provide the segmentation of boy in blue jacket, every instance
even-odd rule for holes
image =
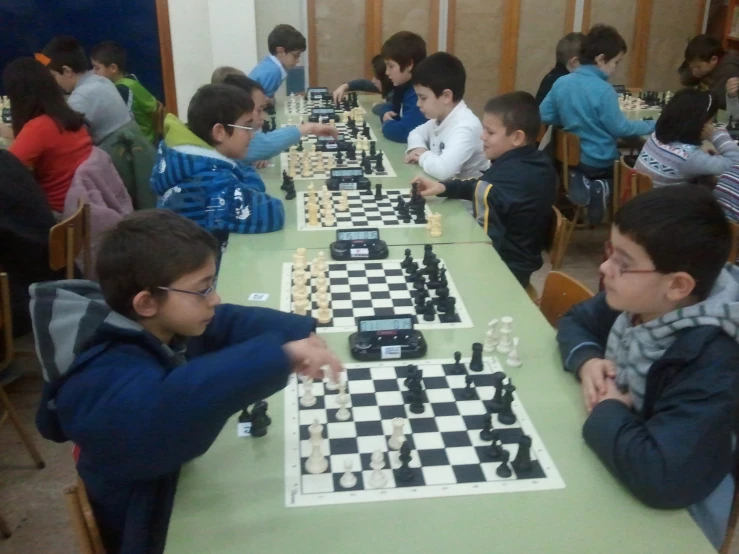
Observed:
[[[316,335],[314,319],[267,309],[222,305],[214,289],[217,243],[211,235],[191,221],[164,209],[134,212],[108,231],[102,240],[96,266],[100,283],[79,280],[33,284],[31,305],[35,334],[46,383],[37,416],[37,425],[43,437],[58,442],[72,441],[80,447],[77,469],[84,483],[108,554],[159,553],[163,551],[180,468],[185,463],[205,453],[234,413],[283,389],[291,372],[320,377],[322,365],[329,365],[335,379],[341,364]]]
[[[426,58],[426,44],[422,37],[409,31],[401,31],[391,36],[382,46],[381,54],[386,64],[386,74],[394,86],[392,100],[392,104],[379,113],[382,123],[382,133],[389,140],[402,143],[407,142],[409,133],[427,120],[417,105],[418,99],[411,80],[413,71],[418,64]]]
[[[305,36],[292,26],[287,24],[278,24],[270,33],[268,37],[268,46],[269,54],[249,73],[249,77],[257,81],[264,89],[272,104],[274,104],[274,96],[277,91],[287,76],[287,71],[295,67],[299,63],[301,55],[305,51],[307,46]]]
[[[167,115],[164,125],[164,139],[159,145],[157,162],[152,170],[151,187],[159,197],[158,207],[170,209],[192,220],[222,239],[230,232],[243,233],[264,233],[280,230],[284,224],[284,209],[281,201],[266,194],[261,179],[244,171],[239,161],[244,158],[253,134],[254,122],[254,104],[248,94],[236,87],[225,85],[205,85],[196,92],[189,105],[187,126],[171,113]]]
[[[588,415],[582,431],[585,440],[615,477],[643,502],[655,508],[687,509],[716,549],[722,546],[734,494],[736,419],[739,372],[739,267],[725,264],[731,245],[731,230],[720,207],[708,190],[691,184],[657,188],[633,198],[617,213],[611,233],[610,256],[601,266],[606,291],[578,305],[560,320],[557,338],[566,370],[579,378]]]
[[[588,178],[607,178],[613,175],[613,163],[619,156],[617,142],[618,138],[652,134],[655,127],[655,121],[631,121],[620,111],[617,92],[607,81],[627,52],[626,42],[614,28],[606,25],[595,25],[583,40],[579,58],[580,66],[571,73],[556,80],[540,107],[543,124],[557,126],[579,137],[581,142],[580,169]]]

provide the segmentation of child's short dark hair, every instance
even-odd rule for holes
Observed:
[[[213,72],[211,78],[211,84],[221,84],[225,82],[226,77],[232,75],[236,75],[247,76],[243,71],[231,66],[218,66]]]
[[[113,310],[132,319],[137,319],[132,302],[135,296],[142,291],[148,291],[156,297],[163,297],[167,292],[156,287],[167,287],[180,278],[203,267],[218,251],[218,243],[210,233],[192,221],[169,210],[161,209],[135,211],[103,233],[96,261],[96,271],[105,301]]]
[[[728,257],[731,245],[731,229],[722,208],[709,190],[695,184],[687,184],[656,188],[637,196],[625,204],[615,215],[614,222],[620,233],[627,236],[645,249],[659,273],[666,274],[682,271],[692,276],[696,283],[692,295],[702,300],[708,296]]]
[[[306,40],[302,33],[292,26],[287,24],[279,24],[271,31],[268,37],[268,50],[272,55],[276,54],[276,49],[281,46],[286,53],[298,51],[303,52],[307,49]]]
[[[121,73],[126,73],[127,65],[127,54],[125,49],[119,44],[113,41],[104,41],[93,47],[91,51],[90,56],[93,60],[107,67],[115,63]]]
[[[413,32],[405,31],[400,31],[387,39],[383,45],[381,51],[381,55],[384,60],[391,60],[396,62],[402,71],[412,64],[414,70],[426,57],[426,44],[423,38]]]
[[[236,74],[229,74],[224,78],[223,83],[229,85],[234,86],[246,92],[251,96],[255,91],[260,91],[264,94],[266,94],[262,85],[258,82],[244,75]]]
[[[455,102],[461,101],[464,97],[466,78],[466,73],[463,63],[454,55],[444,52],[438,52],[426,58],[413,70],[412,84],[426,87],[433,91],[437,99],[447,89],[451,91]]]
[[[715,56],[721,58],[726,53],[722,46],[721,41],[708,34],[703,34],[697,36],[690,40],[685,50],[684,57],[688,63],[699,60],[702,61],[710,61]]]
[[[566,64],[574,57],[580,57],[580,54],[582,43],[586,35],[578,31],[569,33],[559,40],[556,46],[556,62],[562,64]]]
[[[627,51],[627,46],[625,41],[615,28],[610,25],[599,24],[592,27],[590,31],[583,39],[579,57],[582,64],[591,65],[595,65],[595,59],[602,53],[606,62]]]
[[[78,41],[74,38],[70,36],[57,36],[50,41],[43,50],[42,54],[50,60],[46,67],[59,73],[63,73],[63,67],[67,66],[75,73],[83,73],[89,70],[90,66],[84,50]]]
[[[246,113],[254,111],[254,103],[249,94],[235,86],[223,84],[208,84],[199,88],[191,100],[187,111],[187,126],[196,136],[212,146],[216,145],[212,135],[212,129],[217,124],[222,124],[230,136],[233,132],[233,128],[227,126],[234,123]]]
[[[664,108],[656,123],[655,130],[656,138],[661,142],[667,144],[677,142],[701,146],[703,129],[706,123],[713,120],[718,111],[719,107],[717,96],[711,91],[702,91],[690,88],[678,90]]]
[[[523,131],[528,143],[534,143],[540,131],[541,125],[541,119],[538,105],[535,99],[530,93],[522,91],[516,91],[500,95],[489,100],[484,107],[484,113],[493,114],[500,118],[508,135],[518,130]]]

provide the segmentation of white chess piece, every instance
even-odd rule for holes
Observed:
[[[406,419],[397,417],[392,420],[393,431],[388,443],[389,448],[393,450],[399,450],[406,439],[403,429],[406,422]]]
[[[522,363],[520,359],[518,350],[519,338],[515,337],[513,340],[513,345],[511,350],[507,358],[506,362],[508,366],[516,368],[521,367]]]
[[[297,271],[306,269],[305,268],[305,259],[298,254],[299,253],[294,253],[293,256],[293,270],[297,270]]]
[[[379,449],[373,452],[371,457],[370,466],[373,470],[369,479],[369,484],[371,488],[384,488],[387,484],[387,478],[382,470],[385,466],[384,454]]]
[[[332,377],[333,374],[328,366],[323,368],[324,374],[323,380],[324,384],[324,388],[329,391],[335,391],[339,389],[339,382],[335,380]]]
[[[353,463],[351,458],[346,458],[344,462],[344,468],[345,472],[340,479],[339,483],[342,488],[349,489],[353,488],[357,483],[357,479],[352,470]]]
[[[318,270],[319,272],[323,272],[327,271],[328,267],[327,266],[327,261],[325,253],[323,251],[319,251],[317,258],[318,264]]]
[[[385,461],[383,452],[380,450],[376,450],[371,454],[370,468],[376,470],[383,469],[385,466]]]
[[[513,345],[512,340],[512,326],[513,318],[509,316],[501,317],[501,326],[500,330],[501,336],[501,340],[496,349],[500,353],[506,354],[509,353]]]
[[[319,423],[318,420],[314,420],[314,423],[309,426],[311,452],[305,464],[305,468],[308,473],[315,474],[320,474],[324,472],[328,469],[328,461],[322,452],[322,447],[323,439],[322,435],[324,426]]]
[[[330,323],[332,318],[331,313],[328,302],[318,302],[318,311],[317,318],[318,322],[322,324],[326,324]]]
[[[313,378],[308,378],[303,383],[303,394],[300,399],[301,406],[306,407],[311,407],[315,405],[317,401],[317,399],[312,390],[313,384]]]
[[[307,309],[308,303],[307,298],[296,298],[294,301],[294,308],[293,312],[297,315],[307,315]]]
[[[487,331],[483,350],[487,353],[491,353],[495,351],[496,347],[499,342],[497,331],[498,319],[492,319],[488,324],[488,331]]]
[[[328,280],[324,271],[319,271],[317,276],[315,279],[315,285],[318,289],[318,287],[323,287],[328,285]]]
[[[336,414],[336,419],[339,421],[348,421],[351,417],[351,413],[349,409],[347,409],[347,405],[349,401],[349,396],[346,392],[346,383],[339,383],[339,393],[337,396],[337,401],[339,408]]]

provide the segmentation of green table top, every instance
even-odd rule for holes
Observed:
[[[580,429],[585,417],[578,383],[562,370],[553,331],[488,244],[437,245],[434,252],[445,261],[476,327],[472,328],[423,332],[429,344],[428,358],[450,358],[456,349],[469,355],[470,343],[483,340],[487,321],[507,314],[514,317],[514,334],[520,337],[520,354],[524,367],[507,370],[517,387],[517,393],[566,484],[565,489],[520,493],[508,493],[286,509],[284,489],[284,406],[281,392],[270,399],[270,412],[273,422],[266,438],[236,438],[236,417],[229,421],[208,453],[183,467],[169,531],[168,554],[254,552],[324,554],[328,552],[430,554],[451,552],[544,552],[618,554],[629,552],[662,554],[715,552],[685,511],[658,511],[643,506],[617,482],[581,440]],[[224,302],[279,307],[281,264],[291,261],[291,251],[260,252],[258,259],[229,250],[224,260],[218,288]],[[350,361],[346,334],[334,333],[322,335],[343,360]],[[252,292],[269,293],[266,302],[254,303],[247,300]],[[402,247],[391,247],[390,258],[402,256]]]

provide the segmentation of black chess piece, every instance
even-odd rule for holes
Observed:
[[[440,274],[439,281],[441,285],[442,286],[447,287],[448,285],[448,281],[446,277],[446,268],[441,267],[443,268],[440,269]]]
[[[413,472],[409,465],[412,458],[411,451],[409,443],[406,441],[401,444],[399,452],[399,460],[401,464],[400,468],[395,471],[396,479],[401,482],[410,482],[413,478]]]
[[[465,387],[461,393],[462,398],[469,400],[474,399],[476,396],[475,390],[472,387],[474,382],[473,377],[470,373],[465,376]]]
[[[424,397],[423,390],[420,386],[414,388],[410,390],[410,398],[409,411],[416,414],[420,414],[425,412]]]
[[[433,290],[438,289],[440,285],[438,279],[438,266],[437,262],[435,262],[428,266],[428,275],[427,288]]]
[[[407,387],[409,387],[409,383],[417,376],[415,375],[420,375],[420,371],[417,365],[410,364],[406,368],[406,378],[403,384]]]
[[[382,188],[382,184],[376,184],[375,187],[375,200],[381,200],[383,197]]]
[[[439,317],[441,321],[447,323],[451,322],[455,322],[458,320],[458,316],[456,312],[456,298],[450,295],[446,300],[444,307],[444,312],[443,317]]]
[[[238,421],[240,423],[245,423],[251,421],[251,414],[249,413],[248,406],[245,406],[243,410],[239,416]]]
[[[492,414],[488,413],[483,415],[483,427],[480,433],[480,439],[487,442],[493,440],[493,433]]]
[[[347,150],[347,160],[350,161],[356,161],[356,147],[353,145],[349,145],[348,149]]]
[[[296,149],[297,152],[303,152],[304,150],[302,139],[298,144],[298,145]]]
[[[429,299],[426,304],[423,316],[424,321],[430,321],[428,322],[434,321],[436,316],[436,311],[433,302]]]
[[[347,129],[352,130],[356,128],[356,123],[353,117],[348,117],[347,122]]]
[[[510,454],[507,450],[503,449],[501,453],[501,462],[499,466],[496,470],[497,475],[502,478],[508,478],[512,476],[512,471],[508,463],[510,458]]]
[[[371,159],[364,157],[361,163],[361,165],[363,169],[364,174],[368,175],[372,174],[372,166]],[[364,150],[363,153],[364,155]]]
[[[405,202],[403,199],[402,195],[398,195],[398,201],[396,205],[396,211],[400,213],[407,213],[408,210]]]
[[[425,214],[425,210],[418,212],[418,214],[415,220],[416,224],[424,224],[428,223],[428,221]]]
[[[506,378],[506,375],[502,372],[495,372],[492,376],[493,385],[496,389],[493,397],[491,400],[484,402],[488,412],[495,413],[500,412],[503,407],[502,395],[503,393],[503,382]]]
[[[286,193],[285,200],[291,200],[295,199],[296,195],[296,190],[294,185],[291,181],[291,185],[285,190]]]
[[[426,297],[428,293],[424,290],[420,290],[416,292],[414,300],[415,306],[415,310],[417,315],[421,315],[425,312],[426,302]]]
[[[409,275],[413,274],[417,272],[418,268],[419,267],[417,262],[413,261],[406,268],[406,274]]]
[[[504,425],[513,425],[516,421],[516,417],[512,410],[513,392],[517,389],[513,384],[509,383],[503,387],[504,391],[502,399],[502,407],[498,415],[498,421]]]
[[[498,430],[493,429],[491,432],[491,437],[492,442],[490,447],[486,451],[487,457],[493,461],[498,461],[502,459],[503,453],[505,451],[502,446],[499,438],[500,434]]]
[[[262,127],[261,129],[263,133],[267,133],[271,130],[269,121],[265,119],[263,122]]]
[[[264,418],[265,423],[268,427],[272,422],[271,417],[267,413],[268,407],[268,403],[264,400],[260,400],[255,403],[252,407],[252,414],[255,408],[260,412],[261,412]]]
[[[337,165],[339,166],[344,164],[344,162],[343,155],[341,150],[338,150],[336,156],[335,160]]]
[[[455,362],[452,368],[452,373],[458,375],[465,373],[465,366],[461,363],[461,359],[462,355],[460,351],[456,351],[454,354],[454,358]]]
[[[385,170],[383,162],[383,153],[379,151],[376,155],[375,160],[375,172],[378,173],[385,173],[386,170]]]
[[[272,116],[271,118],[270,127],[270,131],[275,131],[276,129],[276,120],[275,116]]]
[[[413,259],[411,255],[411,249],[408,248],[404,250],[405,258],[400,264],[401,268],[405,269],[409,267],[413,262]]]
[[[469,366],[470,371],[479,372],[483,371],[483,362],[482,360],[483,344],[477,342],[472,344],[472,355],[471,360]]]
[[[371,142],[370,140],[370,157],[375,158],[375,157],[377,154],[376,145],[376,141],[372,140]]]
[[[255,437],[261,437],[267,435],[268,426],[271,421],[266,414],[267,404],[263,403],[262,405],[257,404],[256,403],[252,409],[251,418],[252,424],[251,431],[251,435]]]
[[[433,251],[433,244],[424,244],[424,255],[422,261],[424,266],[428,266],[431,260],[435,258],[435,255]]]
[[[518,475],[524,474],[532,470],[531,452],[532,440],[530,436],[526,435],[521,435],[518,440],[518,448],[516,456],[511,465]]]
[[[413,285],[415,289],[419,291],[421,290],[425,290],[426,289],[425,280],[422,274],[418,272],[415,276],[414,285]]]
[[[448,296],[448,288],[444,287],[436,287],[436,294],[435,303],[439,306],[444,305]]]

